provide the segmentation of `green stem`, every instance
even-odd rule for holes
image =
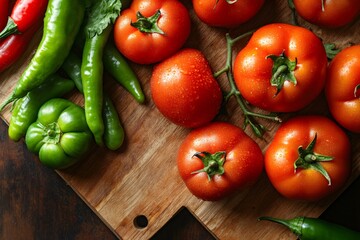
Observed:
[[[263,114],[254,112],[250,110],[246,102],[237,88],[234,79],[233,74],[232,61],[233,57],[232,50],[234,44],[240,40],[253,34],[255,31],[251,31],[234,38],[230,37],[229,33],[226,34],[227,50],[227,54],[226,63],[225,67],[220,70],[214,74],[214,77],[218,77],[225,72],[230,86],[230,91],[225,97],[226,103],[230,98],[230,97],[234,96],[242,111],[245,117],[244,122],[244,128],[249,124],[254,132],[258,137],[262,137],[266,129],[254,119],[254,117],[272,120],[277,122],[281,122],[280,118],[271,114]]]
[[[295,6],[293,2],[293,0],[288,0],[288,5],[291,11],[291,21],[292,25],[299,26],[299,24],[297,20],[297,18]]]
[[[161,11],[159,10],[157,10],[154,15],[153,15],[149,17],[148,18],[144,16],[139,12],[137,12],[137,21],[131,23],[132,26],[137,28],[140,31],[144,33],[152,33],[165,34],[162,29],[158,26],[158,21],[161,16]]]
[[[359,98],[358,92],[360,88],[360,84],[358,84],[354,89],[354,96],[355,98]]]
[[[259,217],[258,220],[264,220],[274,222],[282,225],[286,227],[292,231],[296,235],[301,237],[302,235],[302,226],[304,221],[304,217],[298,217],[288,220],[281,219],[265,216],[261,217]]]
[[[331,43],[325,43],[323,44],[326,52],[327,58],[331,60],[342,50],[336,48],[335,44]]]

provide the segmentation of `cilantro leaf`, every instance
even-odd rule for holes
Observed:
[[[114,23],[116,19],[120,14],[121,8],[122,7],[121,0],[93,0],[91,5],[88,7],[86,24],[85,27],[87,33],[91,37],[101,34],[105,28]]]

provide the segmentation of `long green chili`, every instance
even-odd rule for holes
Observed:
[[[125,133],[120,120],[117,112],[110,97],[104,94],[104,100],[102,114],[103,114],[104,128],[104,138],[103,136],[105,146],[110,149],[113,150],[120,148],[124,141]],[[81,75],[81,60],[75,53],[71,52],[63,64],[62,68],[67,75],[74,81],[77,88],[83,94],[83,89]]]
[[[87,123],[95,138],[96,143],[99,145],[103,145],[104,124],[102,116],[103,98],[103,60],[102,62],[104,48],[105,46],[111,31],[111,24],[100,34],[95,34],[93,37],[86,33],[85,43],[83,51],[83,56],[82,61],[81,72],[83,89],[85,104],[85,111]]]
[[[104,63],[105,70],[111,74],[117,82],[121,85],[134,97],[137,102],[142,103],[145,101],[145,97],[138,79],[135,73],[130,66],[124,57],[120,53],[112,43],[109,43],[105,46],[103,59]]]
[[[81,93],[83,93],[82,79],[81,76],[81,64],[82,66],[81,60],[76,54],[71,51],[65,60],[61,68],[74,82],[76,87],[79,91]]]
[[[103,116],[104,120],[105,129],[104,134],[104,140],[106,147],[112,150],[116,150],[116,149],[120,148],[124,141],[124,135],[125,137],[123,126],[122,128],[118,114],[114,105],[109,96],[105,95],[104,98]]]
[[[14,90],[10,96],[0,107],[0,111],[8,104],[19,98],[24,97],[29,91],[43,83],[48,77],[59,69],[70,51],[84,18],[85,10],[85,5],[83,0],[50,0],[46,12],[44,20],[43,36],[39,45],[31,61],[21,76]]]
[[[266,220],[278,223],[283,225],[288,228],[302,240],[337,240],[341,239],[352,240],[360,240],[360,233],[344,227],[340,225],[328,222],[321,219],[304,217],[297,217],[292,219],[286,220],[276,218],[268,217],[260,217],[259,220]]]

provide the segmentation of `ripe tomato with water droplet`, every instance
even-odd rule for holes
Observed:
[[[219,85],[214,77],[210,66],[204,55],[198,50],[189,48],[180,51],[176,54],[155,66],[153,72],[150,83],[152,98],[157,108],[167,119],[176,124],[184,127],[195,128],[210,122],[218,114],[222,100],[222,93]]]

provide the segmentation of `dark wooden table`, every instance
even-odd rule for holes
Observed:
[[[56,172],[41,165],[35,156],[28,151],[23,141],[16,143],[7,138],[7,126],[1,119],[0,127],[0,239],[24,240],[33,239],[39,240],[56,239],[66,240],[75,239],[105,239],[118,239],[101,220],[60,177]],[[320,218],[340,224],[360,232],[360,177],[322,214]],[[184,208],[159,231],[152,238],[156,240],[165,239],[181,239],[202,240],[215,239],[192,215],[189,211]]]

